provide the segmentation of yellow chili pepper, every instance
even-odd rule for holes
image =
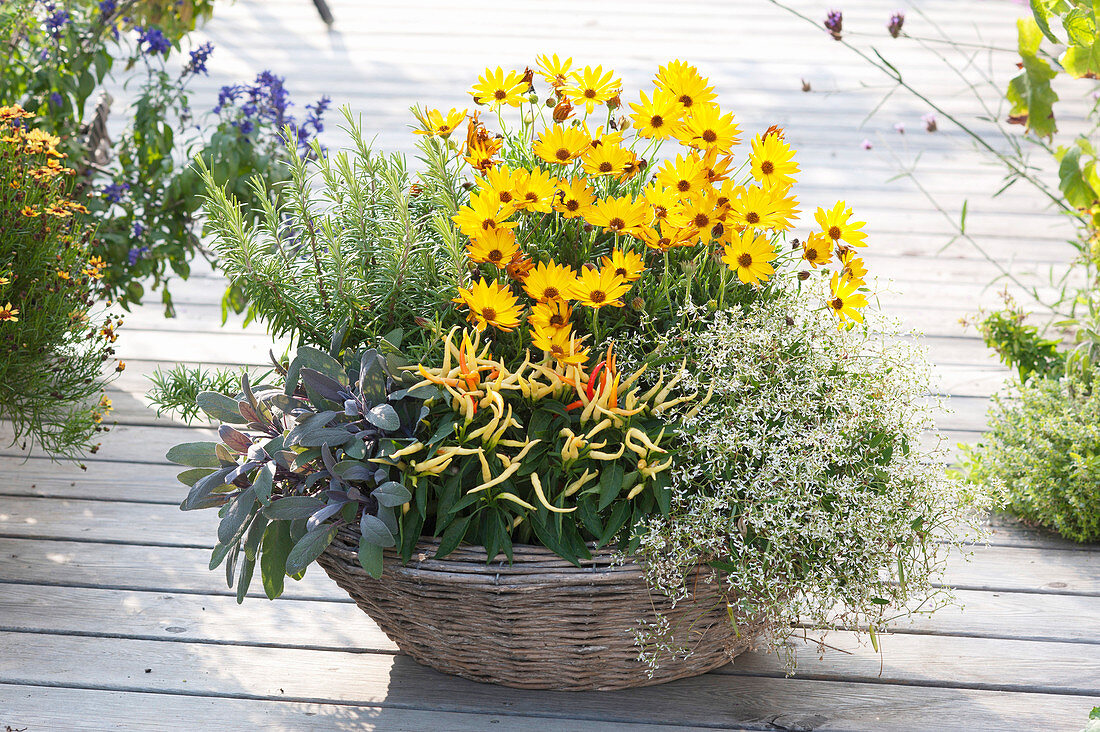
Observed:
[[[578,509],[576,507],[567,509],[557,507],[550,503],[545,496],[544,491],[537,473],[531,473],[531,480],[535,493],[540,502],[549,510],[556,513],[570,513]]]

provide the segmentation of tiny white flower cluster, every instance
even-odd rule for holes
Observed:
[[[805,296],[792,294],[712,314],[700,310],[685,314],[683,327],[666,332],[658,349],[663,356],[686,362],[683,389],[702,394],[713,387],[713,398],[692,417],[686,410],[669,421],[679,424],[672,513],[652,518],[644,528],[639,553],[645,558],[651,586],[677,599],[690,594],[683,577],[700,562],[711,562],[726,574],[732,616],[766,624],[768,644],[786,649],[793,621],[821,628],[884,626],[891,611],[905,615],[914,602],[937,594],[933,582],[956,533],[968,523],[970,494],[946,475],[941,452],[920,449],[922,435],[931,425],[928,363],[915,343],[897,337],[896,328],[869,327],[841,330]],[[659,654],[683,650],[661,646],[673,633],[657,622],[642,631],[643,658],[652,663]]]

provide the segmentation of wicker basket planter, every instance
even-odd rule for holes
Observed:
[[[649,592],[641,567],[633,562],[612,567],[609,551],[598,552],[579,569],[540,546],[515,546],[513,564],[499,560],[487,565],[481,548],[463,546],[442,560],[433,560],[436,542],[424,539],[407,566],[394,553],[387,552],[382,580],[372,579],[357,563],[358,530],[344,528],[318,560],[323,568],[406,654],[422,664],[460,677],[518,688],[568,690],[611,690],[656,684],[698,675],[722,666],[751,646],[755,636],[751,622],[739,623],[740,636],[729,620],[722,583],[708,580],[712,570],[701,568],[689,582],[695,595],[673,607],[666,597]],[[677,641],[694,652],[686,658],[664,658],[652,678],[639,658],[633,630],[660,610],[676,631]]]

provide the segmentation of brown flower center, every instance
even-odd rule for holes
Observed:
[[[603,303],[606,299],[606,295],[603,291],[599,290],[593,290],[589,295],[589,300],[594,303]]]
[[[620,267],[616,269],[616,275],[625,278],[628,276],[628,270],[624,267]]]
[[[494,249],[489,251],[487,255],[488,260],[494,263],[500,262],[503,258],[503,253],[498,249]]]
[[[579,202],[575,199],[571,199],[565,202],[565,207],[568,211],[573,212],[579,210]]]
[[[693,104],[693,100],[690,95],[684,94],[679,97],[678,100],[685,108],[690,108]]]
[[[809,248],[805,250],[804,258],[809,261],[815,261],[818,257],[818,253],[816,249],[812,248]]]
[[[555,153],[555,157],[559,160],[563,161],[567,161],[571,156],[569,151],[565,148],[559,148]]]
[[[488,230],[492,229],[496,227],[495,220],[488,218],[482,221],[482,227],[484,230]]]
[[[700,213],[695,216],[693,220],[693,224],[698,228],[703,228],[709,225],[710,220],[708,216],[704,213]]]
[[[622,218],[616,217],[610,220],[608,227],[612,229],[617,231],[625,228],[625,222]]]
[[[512,193],[508,191],[501,191],[498,196],[500,201],[503,203],[507,203],[511,201],[513,197]]]
[[[774,171],[774,166],[772,162],[766,160],[761,163],[761,171],[763,175],[771,175]]]
[[[560,314],[555,314],[550,317],[548,322],[552,327],[559,328],[564,326],[566,322],[565,318]]]
[[[680,180],[677,184],[677,189],[681,192],[686,192],[690,190],[691,186],[690,181],[684,180]]]
[[[604,173],[610,172],[614,169],[611,163],[607,161],[603,161],[599,166],[599,172]]]
[[[484,307],[481,313],[482,318],[488,321],[492,321],[496,319],[497,313],[495,309],[491,307]]]
[[[584,97],[590,99],[596,98],[597,94],[596,90],[592,89],[584,89]]]
[[[837,226],[833,226],[829,228],[828,234],[832,239],[836,240],[840,239],[842,234],[841,229]]]
[[[498,100],[503,100],[507,98],[507,94],[506,91],[497,89],[494,93],[494,97]]]
[[[556,357],[560,357],[565,355],[565,350],[561,345],[557,344],[551,344],[550,352]]]
[[[837,297],[830,301],[830,305],[836,310],[838,311],[842,310],[844,306],[844,302],[841,298]]]
[[[526,193],[525,196],[526,201],[530,202],[534,202],[538,201],[538,194],[532,191]]]
[[[748,252],[744,252],[739,255],[737,260],[739,267],[746,268],[752,265],[753,261],[752,256]]]
[[[544,289],[543,295],[544,299],[555,299],[560,297],[560,292],[555,286],[549,286]]]
[[[664,125],[664,120],[662,116],[658,115],[651,116],[650,125],[652,128],[657,129]]]
[[[704,142],[710,144],[715,142],[718,138],[717,133],[713,130],[708,129],[703,132],[701,136]]]
[[[760,223],[760,216],[755,212],[748,212],[745,218],[748,223],[754,225]]]

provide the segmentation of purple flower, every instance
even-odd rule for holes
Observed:
[[[136,264],[138,260],[142,258],[144,254],[149,251],[149,247],[145,246],[132,248],[128,251],[128,257],[129,265],[132,266]]]
[[[239,129],[242,134],[247,135],[251,133],[254,129],[254,125],[252,121],[247,119],[241,122],[234,122],[233,124]]]
[[[56,38],[60,36],[61,27],[71,22],[70,14],[62,9],[53,13],[46,18],[45,23],[46,29]]]
[[[100,14],[105,18],[114,14],[117,9],[117,0],[101,0],[98,5]]]
[[[48,98],[49,104],[51,107],[58,108],[62,106],[64,100],[61,94],[55,91],[50,94]]]
[[[145,232],[145,227],[139,222],[135,222],[133,225],[133,238],[140,238]]]
[[[216,114],[220,114],[224,107],[236,102],[243,90],[239,85],[226,85],[221,88],[218,99],[218,105],[212,110]]]
[[[830,33],[835,40],[841,40],[842,22],[842,12],[837,10],[833,10],[828,13],[824,26]]]
[[[862,149],[867,150],[871,150],[873,146],[869,139],[864,139],[861,144]]]
[[[887,27],[888,31],[893,38],[897,38],[900,34],[904,23],[905,17],[900,11],[893,14]]]
[[[167,56],[171,49],[171,43],[161,30],[154,26],[150,26],[143,28],[139,26],[135,28],[139,31],[139,37],[138,41],[139,47],[144,46],[142,52],[146,55],[162,55]]]
[[[110,203],[119,203],[130,188],[129,184],[125,183],[112,183],[103,187],[102,194]]]
[[[196,49],[190,52],[190,61],[185,69],[185,73],[209,75],[206,64],[213,50],[213,45],[208,42],[201,45]]]
[[[933,112],[922,116],[922,122],[924,123],[926,131],[930,133],[937,131],[938,127],[936,118]]]

